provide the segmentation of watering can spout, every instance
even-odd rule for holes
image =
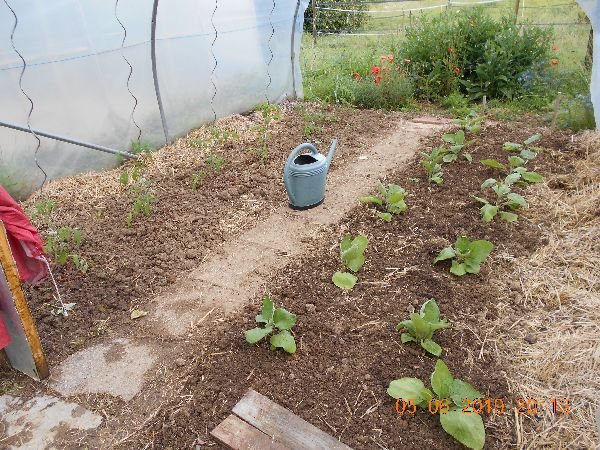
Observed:
[[[329,170],[330,165],[334,155],[335,155],[337,144],[337,139],[334,139],[331,146],[326,159],[327,163],[327,170]]]

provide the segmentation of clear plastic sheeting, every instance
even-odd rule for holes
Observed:
[[[153,0],[53,0],[0,0],[0,121],[123,151],[136,141],[158,146],[185,133],[214,118],[245,111],[262,102],[277,102],[289,96],[302,96],[299,56],[303,17],[308,0],[259,0],[240,2],[226,2],[215,0],[164,0],[157,4],[155,36],[156,84],[153,75],[151,53]],[[0,184],[21,199],[40,186],[46,176],[51,179],[85,171],[115,166],[120,161],[118,156],[42,137],[39,149],[36,137],[28,133],[0,127]],[[162,102],[164,121],[161,117],[156,86]]]
[[[600,0],[578,0],[578,2],[589,18],[594,31],[593,54],[593,62],[591,82],[591,87],[590,87],[592,103],[593,103],[596,123],[597,128],[600,128]]]

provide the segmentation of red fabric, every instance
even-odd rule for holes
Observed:
[[[6,191],[1,185],[0,188],[0,219],[3,223],[7,231],[8,239],[19,273],[21,279],[29,283],[34,283],[46,277],[47,275],[47,267],[44,260],[43,242],[37,230],[31,223],[25,213]]]
[[[11,338],[4,324],[2,317],[0,315],[0,349],[1,349],[9,345],[11,341]]]

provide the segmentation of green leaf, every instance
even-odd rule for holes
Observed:
[[[272,321],[274,312],[274,306],[273,301],[269,295],[265,295],[262,300],[261,314],[257,315],[255,320],[260,323],[268,323]]]
[[[392,218],[392,214],[387,212],[378,212],[377,215],[380,219],[386,222],[391,222]]]
[[[441,261],[453,258],[456,256],[455,250],[450,246],[443,249],[434,260],[433,262],[434,264],[438,262],[439,261]]]
[[[545,178],[541,175],[535,172],[531,172],[527,171],[522,174],[522,179],[530,183],[534,183],[543,182]]]
[[[252,329],[245,332],[245,337],[247,342],[252,344],[256,343],[272,332],[273,328],[270,326],[266,326],[268,327],[262,328],[257,327]]]
[[[443,180],[441,172],[439,173],[437,173],[430,177],[429,180],[437,184],[442,184],[443,182]]]
[[[387,195],[387,190],[385,186],[379,179],[378,181],[378,188],[383,198],[385,198]]]
[[[479,450],[483,449],[485,442],[485,430],[483,421],[480,415],[472,413],[465,413],[459,410],[451,410],[444,414],[440,414],[440,422],[443,429],[450,435],[460,443],[466,447],[473,450]]]
[[[514,213],[503,211],[502,210],[499,214],[500,219],[510,223],[517,222],[518,220],[518,215]]]
[[[477,201],[484,204],[489,204],[489,203],[486,199],[476,196],[472,195],[471,197]]]
[[[399,331],[403,329],[407,329],[412,336],[416,336],[416,330],[411,320],[405,320],[401,322],[396,326],[396,330]]]
[[[409,333],[401,333],[401,334],[400,338],[402,343],[412,342],[416,342],[416,339],[412,337]]]
[[[433,331],[431,326],[429,322],[425,321],[418,313],[411,313],[410,318],[411,321],[414,326],[415,332],[415,336],[418,340],[422,340],[431,338]]]
[[[449,389],[449,395],[452,400],[457,406],[462,407],[466,406],[474,400],[482,397],[481,393],[470,384],[459,379],[454,379]],[[468,403],[463,401],[468,398]]]
[[[513,151],[518,151],[523,147],[521,144],[509,142],[505,142],[507,143],[504,143],[503,148],[504,150]]]
[[[124,185],[127,185],[129,182],[129,176],[127,172],[125,171],[123,172],[122,172],[119,178],[119,182]]]
[[[431,376],[431,385],[433,390],[437,395],[439,399],[449,398],[450,394],[450,387],[454,379],[449,370],[447,366],[442,360],[438,359],[436,362],[435,369]]]
[[[471,154],[467,152],[464,152],[463,155],[465,159],[469,162],[472,162],[473,158]]]
[[[455,244],[456,252],[461,255],[467,254],[471,249],[471,240],[469,239],[465,236],[459,236],[456,241]]]
[[[371,196],[367,196],[359,198],[360,203],[375,204],[382,205],[383,203],[383,199],[377,196],[369,195]]]
[[[365,259],[363,253],[368,244],[368,239],[363,235],[359,235],[349,242],[349,237],[347,234],[344,238],[341,244],[341,254],[343,263],[352,271],[356,272],[363,266]]]
[[[520,157],[524,159],[525,160],[531,160],[537,157],[537,153],[529,149],[523,149],[520,153]]]
[[[496,184],[497,182],[497,180],[492,178],[489,178],[484,181],[481,186],[481,190],[483,190],[487,188]]]
[[[421,346],[428,352],[433,355],[438,357],[440,356],[442,352],[442,348],[437,343],[430,339],[425,339],[421,341]]]
[[[357,281],[357,277],[350,273],[337,271],[332,277],[332,281],[339,288],[348,290],[352,289],[355,285]]]
[[[482,220],[489,223],[496,215],[498,212],[498,207],[494,205],[488,204],[484,204],[480,209],[481,214],[482,216]]]
[[[536,133],[525,140],[524,143],[525,145],[529,145],[539,140],[542,136],[540,133]]]
[[[433,394],[429,389],[425,388],[424,384],[420,379],[406,377],[405,378],[397,379],[390,382],[387,392],[390,396],[396,399],[403,399],[407,402],[409,400],[418,405],[423,405],[433,398]]]
[[[280,330],[290,330],[296,323],[297,318],[296,315],[290,312],[283,308],[278,308],[274,311],[273,318],[273,322],[274,326]]]
[[[350,235],[346,234],[343,238],[340,244],[340,249],[342,254],[350,249],[352,245],[352,240]]]
[[[492,243],[486,240],[478,240],[471,242],[470,247],[471,252],[466,259],[480,263],[484,261],[492,251],[494,247]]]
[[[457,157],[457,155],[455,154],[448,154],[443,157],[443,161],[446,163],[448,163],[456,161]]]
[[[525,199],[520,195],[516,193],[510,193],[506,196],[507,200],[507,204],[510,208],[515,209],[521,207],[525,208],[529,207]]]
[[[292,334],[287,330],[283,330],[276,334],[270,337],[270,343],[273,348],[283,348],[286,352],[291,354],[295,353],[297,348],[295,340]]]
[[[511,167],[518,167],[523,166],[523,165],[525,162],[525,160],[517,156],[513,156],[509,157],[509,163]]]
[[[431,298],[423,304],[420,310],[420,314],[423,319],[431,323],[439,321],[440,311],[438,306],[434,298]]]
[[[506,166],[503,164],[494,159],[484,159],[480,161],[480,163],[486,166],[497,169],[505,170]]]
[[[452,143],[452,144],[456,143],[455,134],[451,133],[453,134],[446,134],[442,135],[442,140],[448,143]]]
[[[345,263],[348,268],[353,272],[358,272],[363,265],[364,265],[365,259],[364,255],[360,254],[358,254],[351,257],[349,257],[345,258]]]
[[[513,184],[519,180],[521,178],[521,174],[517,172],[514,172],[510,174],[505,178],[505,185],[509,186]]]
[[[467,272],[464,263],[459,263],[458,261],[454,260],[453,259],[452,264],[450,270],[451,273],[457,276],[462,276],[466,274]]]

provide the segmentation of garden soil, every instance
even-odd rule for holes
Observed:
[[[515,448],[514,415],[517,397],[508,390],[506,370],[487,338],[497,331],[499,301],[513,302],[516,315],[523,308],[518,283],[508,283],[509,289],[493,283],[493,272],[513,258],[529,254],[545,243],[543,235],[551,216],[529,219],[525,211],[515,225],[496,220],[488,225],[480,220],[479,207],[470,197],[480,192],[481,181],[501,174],[478,163],[480,159],[493,158],[506,161],[508,154],[501,148],[505,141],[521,142],[537,131],[543,132],[540,155],[528,167],[549,176],[566,173],[573,168],[573,161],[581,156],[567,133],[501,124],[488,124],[468,148],[474,160],[444,165],[444,184],[429,185],[417,157],[383,181],[402,185],[408,192],[409,211],[388,223],[377,220],[375,207],[357,205],[342,221],[319,234],[311,243],[311,251],[272,276],[268,290],[278,304],[299,315],[294,332],[299,348],[295,355],[269,351],[268,344],[247,345],[242,332],[255,326],[254,317],[259,311],[258,303],[249,304],[242,312],[207,323],[193,339],[193,364],[173,375],[172,383],[179,383],[178,396],[155,412],[126,444],[147,448],[220,448],[208,433],[226,416],[248,388],[254,389],[355,449],[397,449],[416,445],[431,448],[461,448],[440,427],[439,418],[425,410],[400,416],[386,390],[390,381],[403,377],[418,377],[428,385],[436,361],[415,344],[401,344],[395,326],[429,298],[436,298],[443,314],[449,319],[452,328],[436,333],[436,340],[444,349],[443,358],[454,375],[476,386],[487,400],[502,399],[506,410],[484,415],[487,433],[486,448]],[[496,248],[478,276],[455,277],[448,272],[449,263],[432,264],[435,255],[461,235],[493,241]],[[370,241],[357,286],[348,294],[331,284],[331,275],[339,268],[338,244],[344,233],[367,235]],[[423,145],[423,151],[442,144],[439,136]]]
[[[415,445],[442,448],[460,448],[439,426],[439,419],[427,411],[399,416],[385,390],[393,378],[420,377],[427,385],[435,363],[418,345],[401,345],[395,325],[432,296],[453,326],[435,335],[444,350],[443,358],[455,376],[475,385],[488,399],[502,398],[507,407],[504,414],[485,414],[487,448],[515,447],[514,416],[515,395],[508,390],[506,369],[487,337],[495,334],[500,302],[512,302],[515,315],[524,308],[518,283],[496,284],[492,273],[515,257],[526,256],[545,243],[544,232],[552,216],[522,214],[518,223],[481,222],[478,205],[472,199],[484,179],[501,174],[478,163],[483,158],[507,159],[501,145],[507,141],[520,142],[538,130],[545,134],[539,144],[544,149],[529,167],[546,175],[568,173],[582,155],[567,133],[512,124],[489,123],[481,132],[467,138],[476,140],[468,148],[474,159],[444,165],[444,185],[428,184],[418,156],[383,180],[406,188],[409,210],[389,223],[378,221],[375,208],[359,204],[335,225],[320,231],[308,243],[311,250],[269,277],[268,290],[278,304],[299,315],[294,331],[299,349],[294,356],[270,351],[267,344],[247,345],[242,332],[255,326],[254,317],[259,311],[258,299],[227,317],[211,318],[180,341],[164,336],[165,346],[177,349],[170,365],[147,375],[146,388],[139,397],[149,405],[144,412],[108,395],[86,395],[75,400],[104,416],[105,423],[97,435],[67,440],[94,448],[221,448],[208,434],[250,387],[356,449],[396,449]],[[143,340],[146,330],[128,319],[132,308],[143,308],[147,301],[176,281],[178,274],[197,266],[226,243],[287,202],[280,180],[282,164],[291,148],[304,140],[313,140],[326,149],[334,136],[343,143],[335,163],[342,167],[389,131],[399,116],[376,112],[317,107],[319,119],[308,119],[305,112],[287,107],[270,132],[269,158],[263,162],[254,150],[261,140],[254,131],[259,116],[238,116],[219,123],[220,129],[245,130],[238,139],[227,139],[211,150],[224,156],[226,163],[220,171],[211,171],[206,164],[206,149],[195,148],[195,139],[206,139],[210,132],[202,128],[155,157],[145,170],[158,199],[152,215],[124,224],[132,199],[118,181],[121,170],[71,178],[51,185],[28,204],[48,195],[58,203],[52,222],[82,228],[86,238],[80,252],[91,264],[84,276],[71,267],[53,268],[61,286],[68,286],[64,299],[76,303],[77,312],[66,319],[51,315],[52,293],[47,286],[31,288],[28,293],[50,361],[55,364],[79,349],[110,336],[127,326],[132,337]],[[496,248],[478,276],[452,277],[447,263],[431,264],[435,255],[461,235],[493,241]],[[345,233],[365,233],[370,241],[357,286],[347,294],[331,284],[331,276],[339,267],[339,241]],[[201,189],[192,190],[192,175],[201,170],[206,173]],[[424,151],[443,144],[439,136],[421,144]],[[152,393],[160,389],[169,390],[169,396],[157,397]]]

